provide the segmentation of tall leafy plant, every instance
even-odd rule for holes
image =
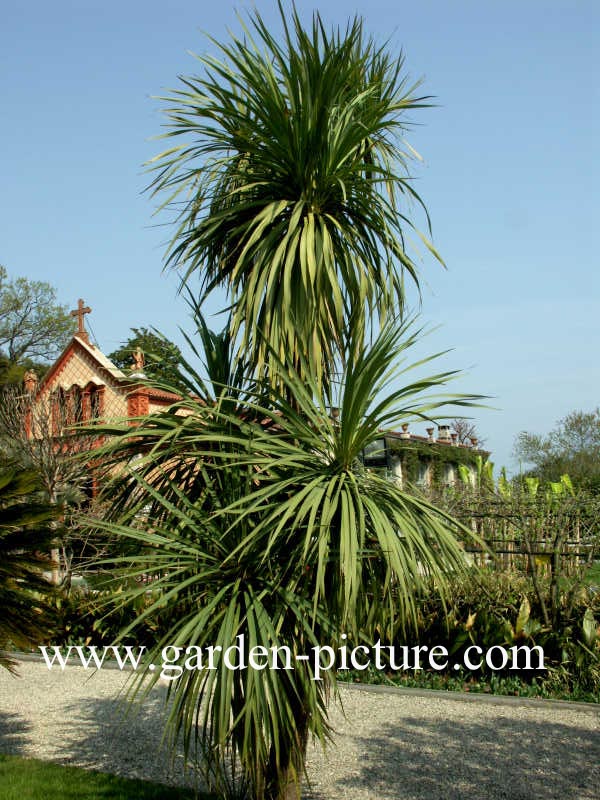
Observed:
[[[358,348],[337,388],[338,416],[332,416],[325,395],[306,373],[281,371],[284,387],[267,402],[259,391],[239,409],[225,390],[210,404],[186,397],[166,412],[141,419],[137,427],[106,427],[112,439],[103,452],[109,469],[135,450],[142,454],[107,484],[114,512],[97,525],[105,531],[140,543],[140,554],[112,562],[145,582],[120,592],[117,602],[127,606],[151,589],[154,600],[124,635],[151,618],[162,619],[168,614],[168,624],[149,659],[156,663],[164,646],[182,647],[176,664],[183,668],[186,647],[231,647],[243,636],[248,649],[288,647],[293,656],[308,654],[318,645],[341,647],[345,634],[354,642],[370,642],[377,632],[390,637],[415,614],[415,590],[431,577],[441,590],[447,573],[463,570],[464,562],[456,534],[460,527],[433,506],[362,466],[361,452],[385,430],[403,420],[430,414],[449,399],[423,395],[442,386],[450,376],[445,373],[390,389],[390,382],[397,378],[410,337],[404,328],[384,330],[370,349]],[[230,752],[239,761],[250,798],[297,798],[309,733],[324,741],[328,734],[326,701],[334,680],[329,672],[317,681],[312,663],[295,661],[291,670],[232,670],[219,654],[212,669],[183,670],[172,687],[169,726],[174,741],[181,736],[189,752],[198,742],[208,771],[219,788]]]
[[[227,290],[232,304],[231,333],[260,375],[277,381],[278,361],[291,363],[298,372],[304,363],[318,383],[330,381],[344,347],[344,332],[351,326],[355,336],[398,313],[405,301],[405,275],[418,286],[417,269],[405,245],[405,235],[415,227],[406,212],[410,204],[422,204],[411,183],[410,164],[416,154],[404,137],[410,125],[410,113],[427,105],[428,98],[418,94],[419,82],[410,83],[404,72],[404,61],[365,36],[361,19],[354,19],[345,30],[328,32],[317,13],[310,28],[304,28],[295,9],[288,16],[280,5],[283,35],[281,44],[258,14],[253,15],[244,35],[227,43],[213,42],[218,55],[198,56],[200,75],[182,78],[180,87],[166,98],[167,137],[174,145],[154,158],[152,191],[176,212],[178,226],[168,254],[167,265],[180,268],[185,280],[197,273],[205,296],[218,286]],[[432,251],[428,237],[418,234]]]
[[[345,29],[328,32],[318,13],[306,29],[294,8],[288,16],[281,5],[282,43],[255,12],[242,36],[215,45],[218,55],[199,57],[201,75],[186,78],[166,100],[170,147],[154,159],[151,189],[176,213],[177,225],[166,264],[180,269],[187,291],[200,279],[197,352],[204,362],[208,381],[187,362],[189,394],[163,413],[103,428],[109,514],[97,527],[139,544],[139,553],[112,560],[127,578],[116,604],[130,604],[150,592],[151,603],[123,636],[152,617],[164,630],[150,658],[155,660],[163,646],[217,648],[212,668],[184,669],[182,653],[175,660],[182,673],[171,689],[169,729],[174,741],[181,737],[188,753],[198,744],[209,777],[218,789],[225,786],[230,754],[241,770],[241,789],[256,800],[298,799],[308,736],[327,740],[327,697],[335,682],[329,672],[318,681],[314,664],[294,658],[317,646],[370,641],[378,634],[391,636],[415,615],[415,591],[427,576],[442,591],[446,574],[464,568],[456,522],[422,498],[407,493],[363,466],[362,453],[387,430],[413,418],[427,419],[447,402],[470,403],[469,398],[427,396],[448,381],[449,373],[397,383],[405,351],[417,339],[403,323],[406,278],[418,286],[417,269],[405,246],[405,235],[414,229],[406,209],[410,203],[422,204],[411,183],[409,164],[415,153],[405,140],[409,113],[428,104],[404,75],[404,62],[364,35],[362,22],[355,18]],[[221,654],[243,636],[248,648],[290,648],[294,669],[230,669]],[[216,288],[226,290],[231,316],[227,330],[214,335],[199,316],[202,300]]]

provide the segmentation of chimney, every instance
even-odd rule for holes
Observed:
[[[408,430],[409,426],[409,424],[407,423],[403,423],[401,427],[402,428],[402,432],[400,434],[400,438],[405,439],[410,439],[411,435]]]
[[[428,428],[427,427],[426,431],[428,435],[428,440],[431,442],[435,441],[434,440],[434,435],[433,437],[434,432],[434,428],[432,427]]]
[[[32,370],[28,370],[24,375],[23,379],[24,387],[28,394],[33,394],[37,388],[38,383],[38,379],[36,373]]]
[[[451,439],[450,434],[450,425],[438,425],[438,442],[450,442]]]

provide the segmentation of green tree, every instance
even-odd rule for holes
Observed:
[[[22,386],[24,376],[27,371],[33,370],[39,379],[45,375],[49,367],[49,363],[44,363],[27,358],[23,359],[18,362],[11,362],[8,357],[0,353],[0,389],[7,387],[18,387]]]
[[[181,350],[164,336],[145,327],[130,329],[133,333],[121,347],[107,355],[114,364],[126,373],[132,371],[132,361],[134,352],[139,348],[144,353],[145,359],[144,372],[150,380],[169,385],[179,391],[185,390],[178,368],[182,359]]]
[[[21,372],[40,363],[45,364],[55,359],[66,345],[73,331],[73,321],[66,307],[56,303],[56,290],[48,283],[40,281],[31,281],[26,278],[9,279],[5,268],[0,265],[0,378],[5,382],[17,382],[21,377]]]
[[[56,523],[61,512],[60,507],[50,504],[42,498],[39,479],[35,471],[19,469],[9,463],[4,465],[0,471],[0,665],[13,670],[15,664],[4,651],[10,645],[22,649],[26,649],[46,639],[52,619],[51,605],[47,602],[52,586],[45,574],[53,567],[52,563],[44,553],[48,553],[58,530]]]
[[[600,407],[591,412],[575,411],[565,416],[549,434],[541,435],[523,431],[516,438],[513,455],[528,469],[530,474],[545,482],[559,482],[562,475],[568,474],[576,487],[590,490],[596,493],[600,493]]]
[[[390,382],[397,378],[406,351],[416,340],[402,329],[385,329],[369,351],[361,346],[347,366],[335,394],[339,415],[330,416],[328,401],[314,380],[289,370],[280,372],[285,386],[268,395],[245,388],[246,401],[240,406],[240,390],[222,392],[209,404],[187,396],[167,412],[146,417],[138,428],[111,426],[104,431],[112,437],[102,453],[107,468],[109,514],[96,524],[101,531],[133,540],[144,548],[138,555],[115,560],[116,567],[126,561],[126,582],[115,596],[119,608],[145,598],[151,585],[152,603],[126,633],[148,620],[163,632],[148,660],[155,663],[163,646],[181,647],[176,669],[183,665],[185,647],[221,646],[223,652],[243,635],[247,647],[288,647],[293,655],[310,653],[317,644],[338,648],[348,639],[355,643],[372,642],[377,634],[389,640],[415,617],[415,594],[428,576],[442,590],[446,573],[463,570],[464,562],[457,538],[470,533],[428,503],[363,467],[360,454],[386,430],[405,420],[426,417],[450,399],[423,398],[448,380],[448,374],[417,380],[390,392]],[[180,736],[188,750],[199,743],[209,779],[222,791],[230,755],[241,764],[242,782],[250,798],[298,798],[308,735],[327,740],[327,700],[334,683],[331,673],[316,681],[314,666],[298,661],[294,670],[232,671],[218,655],[215,670],[184,671],[172,688],[169,727],[174,741]],[[131,577],[144,575],[144,581],[132,588]],[[114,464],[122,465],[115,478]]]
[[[171,688],[169,730],[188,750],[199,744],[209,776],[220,790],[228,780],[228,757],[247,797],[257,800],[298,799],[308,736],[327,740],[327,698],[335,685],[331,673],[316,681],[314,665],[300,660],[293,670],[231,670],[219,654],[243,635],[248,647],[288,647],[295,657],[318,645],[340,646],[344,634],[355,644],[393,636],[415,616],[415,593],[427,576],[443,591],[445,574],[465,566],[457,538],[471,534],[433,506],[363,467],[362,452],[386,431],[412,419],[427,419],[452,397],[426,399],[428,392],[444,385],[450,374],[395,384],[406,350],[418,337],[396,322],[403,310],[406,275],[418,285],[416,270],[404,247],[404,235],[412,226],[401,207],[404,200],[417,200],[407,171],[412,149],[403,141],[407,113],[425,104],[403,75],[403,62],[364,37],[361,20],[353,20],[345,30],[328,33],[318,13],[306,31],[294,10],[289,24],[280,5],[284,31],[281,46],[254,12],[249,31],[220,48],[221,58],[201,57],[202,76],[187,79],[170,100],[168,136],[189,139],[157,157],[152,189],[182,204],[167,264],[182,269],[184,288],[200,273],[203,298],[216,287],[228,290],[232,324],[220,335],[199,327],[207,380],[194,378],[193,365],[182,364],[197,387],[162,414],[104,427],[108,516],[96,523],[99,530],[140,544],[139,554],[113,560],[125,578],[113,601],[118,607],[150,598],[150,605],[123,636],[148,619],[162,632],[156,646],[217,646],[216,669],[186,670]]]
[[[186,139],[154,158],[153,194],[167,195],[167,206],[177,209],[177,232],[168,253],[167,265],[180,268],[185,280],[197,271],[205,296],[218,286],[229,291],[232,309],[232,336],[260,373],[276,381],[279,360],[301,370],[305,363],[318,382],[331,380],[345,351],[344,332],[351,327],[357,338],[403,308],[406,274],[418,285],[416,267],[405,247],[405,234],[414,227],[406,214],[407,203],[422,203],[412,186],[408,167],[416,152],[405,141],[411,111],[424,107],[427,99],[417,94],[419,83],[410,83],[403,72],[404,62],[365,37],[361,20],[355,19],[345,30],[328,33],[318,13],[309,31],[303,28],[295,9],[289,18],[280,5],[284,42],[280,45],[258,14],[251,17],[251,28],[228,44],[215,43],[222,57],[200,56],[201,76],[182,78],[182,86],[167,99],[168,138]],[[433,250],[428,238],[419,233],[426,245]]]

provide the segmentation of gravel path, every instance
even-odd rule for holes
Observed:
[[[366,691],[351,689],[341,690],[345,716],[337,705],[331,713],[336,745],[325,752],[311,746],[307,765],[313,788],[305,796],[311,800],[539,800],[598,800],[600,796],[600,710],[593,706],[525,701],[492,702],[487,697],[468,702],[456,695]],[[68,667],[64,672],[48,671],[43,663],[24,662],[17,679],[0,669],[0,751],[171,783],[184,783],[181,758],[170,771],[166,757],[157,754],[161,736],[162,690],[155,691],[138,716],[129,717],[124,724],[116,696],[127,676],[111,668],[91,675],[78,667]]]

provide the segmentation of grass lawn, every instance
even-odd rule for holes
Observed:
[[[163,785],[136,780],[132,780],[104,773],[88,771],[77,767],[64,766],[38,760],[4,755],[0,755],[0,799],[5,800],[44,800],[56,798],[62,800],[215,800],[214,795],[198,794],[189,789],[174,789]]]

